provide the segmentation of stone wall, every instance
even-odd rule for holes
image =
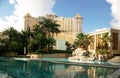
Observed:
[[[71,54],[58,53],[54,54],[30,54],[26,56],[31,56],[29,57],[33,59],[42,58],[67,58],[71,56]]]

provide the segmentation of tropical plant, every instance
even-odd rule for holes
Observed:
[[[109,44],[110,44],[112,40],[111,35],[110,37],[108,32],[104,33],[103,33],[101,40],[102,40],[102,45],[104,49],[109,49]]]
[[[72,45],[68,42],[65,42],[66,48],[66,50],[70,50],[71,46]]]
[[[4,52],[8,51],[8,39],[4,38],[6,39],[1,39],[0,37],[0,54],[1,56]]]
[[[96,51],[98,54],[108,54],[109,52],[109,47],[110,49],[109,44],[111,44],[112,39],[108,32],[105,33],[104,32],[101,38],[101,41],[98,45]]]
[[[76,39],[74,44],[77,46],[83,46],[84,48],[84,49],[88,50],[88,47],[91,41],[93,41],[92,37],[90,36],[89,35],[89,34],[80,33],[77,35],[77,39]]]
[[[43,18],[42,19],[39,23],[40,27],[46,36],[48,41],[50,41],[51,41],[51,36],[53,40],[53,35],[56,33],[56,34],[59,33],[60,33],[59,26],[61,25],[57,24],[57,21],[51,19]],[[54,43],[54,41],[51,42],[53,43],[48,43],[47,47],[48,45],[48,49],[52,49],[53,47],[50,48],[50,44],[52,47]],[[50,39],[50,40],[49,40],[49,39]]]
[[[47,43],[48,45],[47,46],[48,50],[53,49],[53,44],[54,46],[56,42],[54,38],[50,37],[47,38]]]
[[[75,49],[75,46],[67,41],[65,42],[66,48],[66,50],[71,50]]]
[[[92,41],[93,43],[93,39],[90,35],[89,37],[89,34],[85,34],[84,37],[84,46],[86,50],[88,50],[88,46],[89,46]]]
[[[25,51],[28,51],[28,45],[30,42],[32,36],[33,38],[33,34],[30,30],[30,27],[28,25],[27,30],[23,31],[22,29],[21,33],[22,41],[21,39],[22,43],[23,47],[24,47]]]
[[[14,37],[17,37],[17,31],[12,27],[9,28],[3,31],[3,35],[4,35],[8,37],[9,45],[9,53],[12,49],[12,40],[13,42],[16,38]]]
[[[84,35],[85,34],[82,33],[78,34],[76,39],[74,43],[75,45],[76,46],[80,46],[78,45],[83,46],[84,41],[83,43],[84,40]]]
[[[43,29],[41,28],[41,26],[38,24],[35,25],[33,29],[33,40],[35,42],[35,44],[37,44],[40,50],[42,47],[43,46],[46,45],[46,43],[45,44],[43,44],[45,39],[46,40],[46,34]],[[42,44],[43,44],[43,45]],[[42,46],[41,46],[42,45]]]
[[[60,33],[59,26],[61,25],[57,24],[57,21],[51,19],[43,18],[42,19],[39,23],[41,27],[42,30],[43,28],[43,31],[47,34],[45,35],[53,37],[54,33],[57,33],[55,34]]]

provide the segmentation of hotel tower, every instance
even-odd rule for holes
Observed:
[[[82,23],[83,19],[80,14],[76,14],[74,17],[70,18],[66,18],[62,17],[52,14],[46,14],[45,16],[33,17],[28,13],[24,16],[24,30],[26,30],[29,25],[31,32],[32,30],[34,25],[38,23],[38,21],[39,23],[42,17],[48,18],[54,20],[56,20],[59,25],[60,23],[60,25],[59,29],[64,32],[59,33],[58,35],[54,35],[54,38],[57,40],[62,40],[70,42],[68,43],[73,43],[77,35],[77,34],[82,32]]]

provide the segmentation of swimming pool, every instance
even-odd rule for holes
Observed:
[[[109,64],[107,65],[101,64],[99,65],[95,64],[95,65],[92,63],[82,63],[74,62],[70,62],[65,58],[47,58],[32,60],[24,58],[5,58],[1,57],[0,60],[0,78],[118,78],[120,74],[120,68],[117,64],[117,66],[113,65],[110,66]]]

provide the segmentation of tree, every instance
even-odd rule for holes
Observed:
[[[74,43],[76,47],[77,46],[83,46],[84,48],[84,49],[88,50],[88,47],[91,41],[93,40],[91,36],[88,35],[90,34],[79,33],[77,36],[77,37]]]
[[[61,25],[57,24],[57,21],[52,21],[51,19],[50,25],[48,29],[49,29],[52,36],[51,36],[53,39],[53,35],[61,32],[61,31],[57,28]]]
[[[28,51],[28,45],[30,42],[30,40],[33,35],[34,34],[30,31],[30,27],[28,25],[27,30],[21,32],[22,40],[21,40],[25,51]]]
[[[42,18],[39,23],[33,26],[33,33],[32,31],[33,35],[33,38],[32,36],[31,42],[29,46],[29,47],[33,47],[33,45],[36,46],[37,45],[38,46],[38,50],[43,49],[47,47],[48,49],[48,50],[53,48],[53,46],[55,42],[55,41],[53,37],[54,34],[57,33],[55,34],[60,33],[60,30],[58,28],[60,25],[56,23],[56,21],[51,19],[43,18]],[[36,51],[36,48],[35,49]]]
[[[1,39],[0,37],[0,55],[4,54],[3,53],[8,51],[8,39],[7,38]]]
[[[85,34],[84,37],[84,44],[85,50],[88,50],[88,46],[89,46],[92,41],[93,43],[93,39],[90,35],[89,37],[89,34]]]
[[[47,44],[47,42],[48,42],[46,37],[46,33],[43,28],[40,24],[37,24],[33,26],[32,36],[29,44],[28,45],[28,49],[31,51],[39,51],[40,49],[44,49]]]
[[[110,37],[108,32],[104,33],[103,33],[101,40],[102,40],[102,45],[104,49],[109,49],[109,44],[110,44],[112,40],[111,35]]]
[[[9,41],[9,53],[12,49],[12,45],[11,45],[13,40],[14,40],[17,35],[17,31],[12,27],[9,28],[4,31],[3,30],[3,35],[7,36]]]
[[[57,21],[51,19],[43,18],[42,17],[42,21],[39,22],[39,23],[41,27],[41,29],[43,29],[47,36],[49,36],[53,37],[54,33],[57,33],[55,34],[60,33],[59,26],[61,25],[57,24]]]
[[[84,44],[83,40],[84,42],[84,34],[83,33],[79,33],[76,37],[75,43],[74,41],[75,46],[83,46]]]
[[[108,49],[109,51],[109,44],[111,44],[112,39],[108,32],[104,33],[103,32],[101,39],[101,41],[97,47],[96,52],[99,54],[108,54],[109,53]]]
[[[47,18],[42,18],[42,21],[39,22],[40,26],[44,33],[44,31],[47,37],[47,39],[50,39],[51,36],[53,38],[53,35],[56,33],[57,34],[57,33],[60,33],[59,26],[61,25],[57,24],[57,21],[51,19],[47,19]],[[50,43],[50,44],[48,43],[48,49],[50,49],[50,47],[52,48],[51,46],[53,46],[53,43]],[[51,44],[52,44],[52,45]],[[51,46],[50,46],[51,45]]]
[[[38,44],[40,50],[42,47],[42,46],[41,46],[44,40],[46,40],[46,34],[44,30],[43,29],[40,24],[36,24],[33,29],[33,38],[35,43]],[[44,47],[45,44],[43,44]]]

